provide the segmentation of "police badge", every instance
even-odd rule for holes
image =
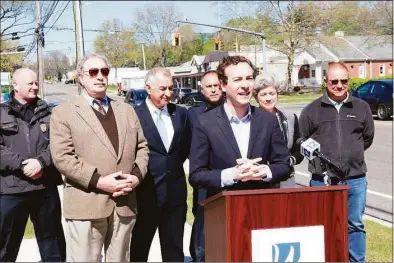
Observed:
[[[43,123],[41,124],[40,125],[41,130],[43,133],[47,131],[47,125]]]

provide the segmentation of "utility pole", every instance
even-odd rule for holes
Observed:
[[[81,8],[81,4],[80,0],[74,0],[73,3],[74,20],[75,24],[75,31],[76,51],[76,63],[74,64],[78,65],[78,62],[85,56],[84,47],[83,32],[82,25]],[[78,93],[80,96],[81,92],[81,87],[78,83]]]
[[[84,57],[85,54],[84,49],[83,30],[82,26],[81,5],[81,1],[79,0],[74,0],[73,3],[74,20],[75,24],[75,31],[76,51],[76,64],[78,63],[80,59]]]
[[[144,70],[146,70],[146,67],[145,54],[144,44],[141,45],[142,47],[143,60]]]
[[[262,40],[262,47],[263,65],[263,70],[267,70],[266,57],[266,43],[264,34],[248,30],[246,30],[235,28],[224,26],[220,26],[207,24],[197,23],[185,21],[175,21],[178,23],[182,23],[196,25],[211,27],[223,29],[225,29],[229,31],[240,32],[256,36],[260,37]]]
[[[38,74],[38,79],[40,91],[40,95],[41,99],[44,99],[44,94],[45,96],[44,89],[44,74],[43,69],[44,71],[43,62],[43,55],[42,51],[43,43],[43,35],[40,16],[40,1],[36,0],[36,13],[37,27],[36,31],[37,37],[37,54]]]

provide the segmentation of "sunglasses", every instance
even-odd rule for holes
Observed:
[[[110,70],[109,68],[100,68],[102,69],[96,68],[92,68],[87,71],[83,71],[85,72],[88,72],[90,77],[93,78],[97,77],[98,75],[100,71],[102,75],[102,76],[106,78],[108,77]]]
[[[334,80],[327,80],[333,85],[338,85],[338,84],[340,81],[342,85],[347,85],[348,83],[348,79],[338,79]]]

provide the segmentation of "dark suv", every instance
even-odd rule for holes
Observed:
[[[126,93],[126,97],[124,101],[134,107],[137,106],[139,106],[141,103],[145,101],[145,100],[148,95],[147,91],[144,89],[131,89]]]
[[[193,90],[190,88],[174,88],[173,98],[172,102],[176,104],[184,104],[185,98],[184,100],[184,95],[192,92]]]
[[[368,103],[371,109],[372,113],[377,115],[379,119],[384,120],[390,118],[393,114],[393,79],[385,79],[383,80],[371,80],[363,84],[352,92],[352,95],[365,101]]]

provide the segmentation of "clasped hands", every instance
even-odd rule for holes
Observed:
[[[236,160],[237,164],[237,166],[233,167],[234,171],[234,175],[233,179],[235,180],[239,180],[243,182],[251,180],[262,180],[266,178],[270,170],[269,166],[264,164],[257,164],[263,159],[261,158],[257,158],[255,159],[238,159]]]
[[[40,163],[37,159],[31,158],[32,159],[27,159],[22,162],[23,167],[22,170],[24,174],[25,175],[30,178],[35,180],[42,176],[42,167]]]
[[[127,195],[130,192],[136,187],[137,187],[139,183],[139,179],[134,175],[128,174],[124,174],[120,171],[109,175],[100,177],[97,183],[97,188],[107,192],[112,193],[112,196],[115,197],[123,195]]]

